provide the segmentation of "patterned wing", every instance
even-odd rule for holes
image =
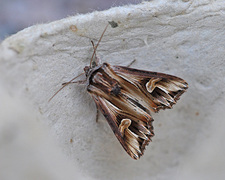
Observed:
[[[118,66],[112,66],[113,71],[119,76],[123,78],[124,80],[129,82],[141,90],[146,97],[145,100],[146,101],[151,104],[151,108],[154,112],[158,112],[161,109],[172,108],[173,105],[176,104],[177,100],[179,100],[180,96],[185,92],[188,87],[188,83],[184,80],[178,77],[161,73],[139,70],[126,67]]]
[[[145,148],[146,145],[151,141],[151,137],[154,136],[153,128],[152,123],[153,120],[150,115],[146,115],[149,117],[145,117],[140,115],[138,116],[142,118],[142,120],[137,118],[137,116],[128,112],[122,111],[124,110],[118,107],[117,107],[112,103],[108,100],[99,96],[93,95],[92,96],[93,98],[98,107],[101,111],[105,117],[114,133],[117,138],[127,153],[134,159],[138,159],[143,155]],[[127,102],[123,102],[126,103],[127,105]]]
[[[96,104],[107,120],[110,126],[121,144],[128,154],[134,159],[138,159],[143,155],[146,145],[148,145],[154,135],[152,123],[153,119],[151,116],[150,111],[157,111],[162,108],[170,108],[184,91],[187,87],[187,83],[183,80],[176,77],[163,74],[144,71],[118,66],[111,66],[106,63],[104,63],[89,74],[88,79],[88,83],[87,90],[93,98]]]

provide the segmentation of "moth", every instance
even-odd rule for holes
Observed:
[[[188,83],[184,80],[178,77],[161,73],[135,69],[129,67],[113,65],[106,63],[101,64],[96,56],[96,50],[107,28],[108,24],[102,34],[96,46],[92,43],[94,49],[90,63],[90,65],[85,67],[83,73],[74,78],[70,81],[61,85],[63,85],[50,99],[50,100],[62,89],[70,83],[86,83],[87,91],[93,99],[97,108],[97,113],[99,109],[108,122],[115,135],[126,152],[135,160],[139,159],[144,153],[145,147],[151,142],[154,135],[153,126],[152,124],[153,120],[151,113],[153,112],[157,112],[162,109],[171,109],[172,107],[186,90],[188,87]],[[86,77],[85,81],[73,81],[84,73]]]

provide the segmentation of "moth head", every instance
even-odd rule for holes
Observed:
[[[87,77],[91,68],[90,66],[86,66],[85,65],[84,70],[86,77]]]

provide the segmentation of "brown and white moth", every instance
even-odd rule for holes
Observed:
[[[50,100],[64,87],[71,83],[81,83],[85,82],[87,86],[87,90],[94,100],[98,110],[100,110],[108,122],[115,135],[127,153],[134,159],[138,159],[143,155],[145,148],[149,143],[154,135],[151,112],[157,112],[161,109],[171,109],[172,107],[186,90],[188,86],[187,82],[181,78],[166,74],[155,72],[140,70],[122,66],[111,65],[107,63],[100,64],[96,55],[96,50],[105,32],[108,25],[107,25],[102,34],[96,46],[93,43],[94,50],[90,64],[84,68],[86,77],[85,81],[73,81],[78,77],[82,75],[83,73],[66,83],[54,94]]]

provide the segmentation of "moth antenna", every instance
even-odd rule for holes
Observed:
[[[97,48],[100,43],[103,36],[109,24],[107,24],[99,40],[98,41],[97,45],[95,46],[94,47],[94,43],[95,42],[91,41],[94,49],[91,59],[90,64],[90,68],[94,57],[94,56],[96,53]],[[77,76],[68,82],[64,84],[63,85],[49,100],[47,101],[49,102],[64,88],[74,80],[84,74],[85,73],[81,73],[81,74]]]
[[[90,64],[90,68],[94,57],[94,56],[96,53],[97,48],[99,44],[100,43],[103,36],[109,24],[107,24],[99,40],[98,41],[97,45],[95,47],[93,41],[92,44],[94,49],[91,59]]]
[[[54,95],[47,101],[50,102],[59,92],[69,84],[73,82],[72,81],[84,74],[85,73],[82,73],[72,79],[68,82],[64,84],[63,85],[59,90],[54,93]]]
[[[93,50],[95,50],[95,46],[93,40],[91,40],[92,46],[93,46]],[[95,54],[93,57],[93,59],[95,55],[96,57],[96,51]],[[92,59],[91,62],[92,64]]]

